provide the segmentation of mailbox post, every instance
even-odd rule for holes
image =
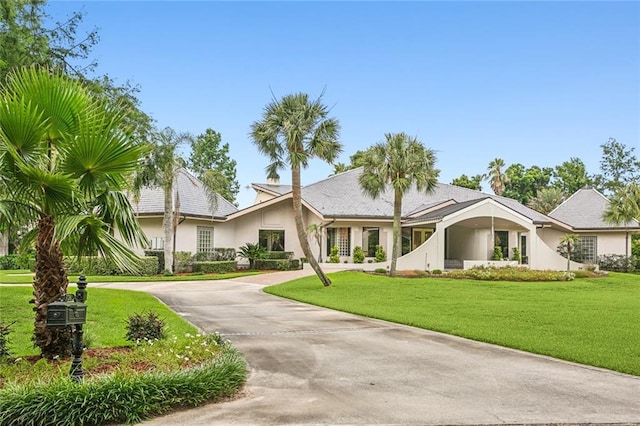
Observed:
[[[47,308],[47,327],[71,327],[72,331],[72,352],[73,358],[70,370],[71,379],[76,382],[82,382],[83,378],[82,362],[81,357],[83,350],[82,340],[83,334],[82,326],[86,321],[86,288],[87,284],[85,276],[80,276],[77,283],[78,289],[74,295],[66,294],[58,301],[50,303]]]

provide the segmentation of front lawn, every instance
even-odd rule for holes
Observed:
[[[640,281],[636,275],[613,273],[608,277],[561,282],[502,282],[439,278],[392,278],[356,272],[339,272],[331,275],[333,286],[322,288],[315,276],[265,288],[265,292],[321,306],[464,337],[636,375],[640,375]]]

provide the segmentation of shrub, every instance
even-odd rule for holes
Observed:
[[[245,259],[249,261],[249,268],[254,269],[256,260],[264,258],[266,253],[265,249],[257,243],[246,243],[245,245],[240,247],[237,253],[238,257]]]
[[[199,272],[207,274],[212,273],[224,273],[233,272],[238,269],[237,262],[235,261],[205,261],[201,262],[193,262],[193,272]]]
[[[199,252],[194,255],[194,260],[199,262],[206,261],[231,261],[235,259],[237,255],[236,250],[232,248],[213,248],[212,252]]]
[[[287,251],[265,251],[264,254],[264,258],[267,259],[292,259],[293,257],[293,252]]]
[[[156,257],[158,262],[156,270],[153,274],[160,274],[165,268],[164,251],[162,250],[145,250],[144,252],[145,256],[150,257]]]
[[[438,269],[434,269],[432,272],[432,274],[437,275],[441,275],[443,273],[442,270]]]
[[[493,253],[492,260],[499,261],[503,259],[503,257],[502,248],[499,246],[495,246],[494,249]]]
[[[130,273],[119,269],[114,263],[102,257],[96,256],[79,257],[73,256],[65,256],[64,262],[68,272],[73,274],[96,275],[129,275]],[[149,276],[156,275],[158,270],[158,258],[154,256],[138,258],[137,265],[139,275]]]
[[[365,254],[364,254],[363,250],[360,246],[356,246],[353,250],[353,262],[356,263],[364,263]]]
[[[517,246],[512,249],[513,254],[512,256],[512,260],[515,261],[520,262],[521,258],[520,252]]]
[[[531,270],[525,266],[509,267],[504,267],[500,268],[492,266],[485,267],[481,265],[465,270],[457,270],[449,271],[446,276],[453,278],[464,278],[480,280],[507,281],[565,281],[569,279],[573,279],[575,276],[566,275],[566,271],[536,270]]]
[[[611,271],[618,272],[633,272],[636,268],[636,258],[633,256],[628,256],[621,255],[609,254],[607,255],[602,255],[598,256],[598,264],[601,270]]]
[[[298,259],[259,259],[255,261],[255,269],[260,270],[278,270],[282,271],[300,269],[300,263]]]
[[[0,322],[0,360],[4,358],[10,358],[10,352],[8,346],[10,340],[8,336],[11,332],[11,327],[13,323],[6,325]]]
[[[188,273],[192,272],[193,264],[193,257],[191,252],[184,251],[180,251],[175,253],[174,257],[175,267],[175,272],[180,273]]]
[[[388,271],[384,268],[377,268],[373,271],[376,273],[382,274],[386,274],[387,272]]]
[[[386,253],[381,244],[376,246],[375,257],[375,262],[383,262],[387,260]]]
[[[126,324],[127,332],[125,337],[127,341],[131,341],[137,344],[146,341],[150,341],[163,339],[165,336],[165,322],[159,318],[157,314],[151,311],[145,314],[135,313],[129,316]]]
[[[11,270],[20,269],[18,262],[17,255],[6,255],[4,256],[0,256],[0,270]]]
[[[339,250],[338,246],[332,246],[331,249],[329,259],[329,263],[339,263],[340,261],[339,254],[338,256]]]

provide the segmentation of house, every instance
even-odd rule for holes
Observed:
[[[396,267],[401,270],[422,270],[466,268],[482,264],[508,265],[522,263],[534,269],[566,269],[566,260],[555,251],[563,234],[576,233],[592,249],[589,261],[601,254],[624,254],[630,251],[629,233],[640,232],[640,225],[636,221],[617,227],[606,224],[601,218],[609,200],[592,189],[580,190],[549,215],[544,215],[511,199],[439,182],[431,193],[425,194],[413,189],[404,195],[402,210],[402,254]],[[291,251],[295,257],[302,257],[293,216],[291,187],[271,180],[266,184],[252,184],[256,194],[256,204],[238,211],[229,203],[220,200],[215,210],[208,206],[202,187],[196,179],[184,172],[186,177],[180,178],[176,189],[181,201],[180,212],[181,221],[177,228],[176,251],[205,251],[217,247],[239,247],[247,243],[258,243],[267,249]],[[302,188],[304,224],[319,224],[321,231],[319,241],[311,235],[309,239],[312,250],[320,262],[327,261],[332,247],[337,246],[341,262],[351,263],[354,247],[361,246],[365,254],[365,263],[357,266],[366,269],[386,267],[388,263],[372,263],[377,246],[382,246],[389,259],[392,249],[393,193],[387,190],[375,200],[363,193],[357,181],[363,169],[359,168],[332,176]],[[138,203],[140,221],[144,230],[157,247],[162,239],[162,197],[157,190],[147,190]],[[504,260],[493,262],[494,246],[500,246]],[[151,202],[144,197],[160,198]],[[574,262],[573,268],[582,267]],[[586,207],[590,214],[582,212]]]

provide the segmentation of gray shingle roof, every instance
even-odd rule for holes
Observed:
[[[256,183],[251,184],[256,188],[257,188],[269,193],[276,193],[280,195],[285,194],[292,191],[292,185],[279,185],[281,184],[276,185],[272,184]]]
[[[479,202],[486,199],[491,197],[484,197],[476,199],[465,201],[450,205],[445,206],[422,215],[410,220],[409,223],[414,222],[420,222],[432,220],[438,220],[443,218],[450,214],[454,213]]]
[[[583,188],[577,191],[549,214],[550,217],[560,220],[570,225],[576,229],[622,228],[623,227],[640,228],[640,224],[636,221],[629,222],[625,224],[617,225],[606,222],[603,217],[604,213],[609,206],[610,202],[603,194],[592,188]]]
[[[391,218],[393,214],[393,191],[389,189],[384,192],[375,200],[363,192],[358,181],[363,168],[357,168],[328,178],[302,188],[302,195],[304,200],[320,213],[328,217],[352,217]],[[489,197],[519,213],[537,223],[551,223],[548,217],[523,205],[515,200],[449,184],[438,183],[432,192],[428,194],[419,191],[414,187],[407,192],[403,198],[402,215],[405,217],[429,206],[452,199],[459,203]]]
[[[211,210],[206,191],[202,182],[185,170],[181,170],[178,174],[177,180],[174,186],[174,193],[179,190],[180,200],[180,214],[194,217],[223,218],[237,211],[236,207],[218,194],[215,194],[217,204],[215,210]],[[132,203],[135,211],[141,215],[162,215],[164,211],[164,197],[163,190],[157,186],[153,188],[143,188],[140,192],[139,203]]]

